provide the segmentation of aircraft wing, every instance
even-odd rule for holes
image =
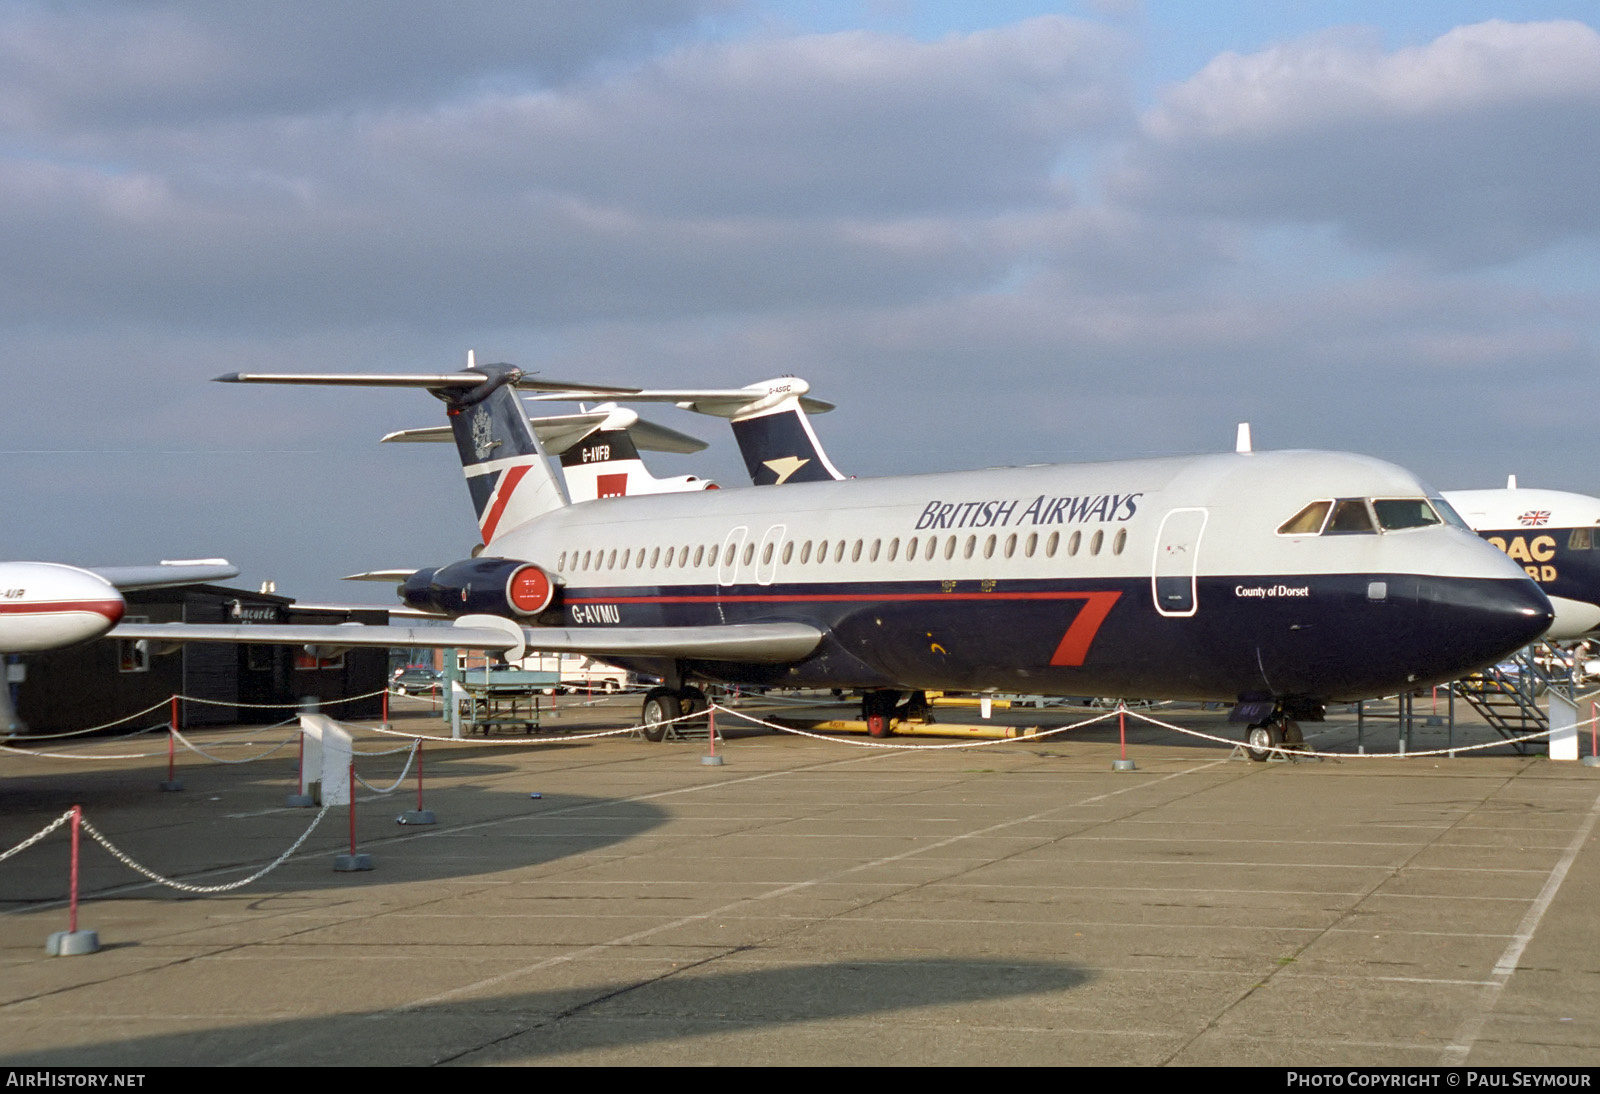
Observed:
[[[550,652],[577,652],[600,657],[623,656],[766,663],[797,661],[811,653],[823,637],[820,629],[801,623],[737,624],[702,626],[624,628],[596,627],[521,627],[501,617],[466,616],[451,626],[235,624],[120,624],[108,631],[107,638],[139,640],[175,645],[190,642],[223,642],[314,646],[326,648],[373,647],[467,648],[505,651],[513,660],[529,649]]]
[[[237,576],[241,570],[224,559],[202,559],[198,560],[164,560],[156,565],[104,567],[87,568],[120,590],[153,589],[223,580]]]

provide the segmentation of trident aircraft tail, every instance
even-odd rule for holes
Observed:
[[[476,512],[483,541],[487,546],[506,531],[567,504],[567,498],[515,392],[519,389],[552,392],[622,395],[638,390],[536,378],[509,364],[478,365],[470,352],[466,371],[443,374],[227,374],[217,380],[233,382],[424,388],[445,403],[452,438],[456,445]]]

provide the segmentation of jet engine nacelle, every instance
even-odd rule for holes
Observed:
[[[554,602],[556,590],[555,581],[538,566],[525,561],[500,558],[480,557],[450,564],[441,568],[417,570],[400,587],[401,599],[411,608],[454,616],[482,614],[514,618],[526,618],[538,615]]]
[[[35,562],[0,563],[0,653],[23,653],[64,648],[97,638],[109,630],[123,615],[126,604],[120,592],[107,580],[91,572],[60,564]]]

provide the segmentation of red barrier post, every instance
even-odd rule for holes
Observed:
[[[415,760],[417,767],[417,800],[416,809],[401,814],[397,819],[397,823],[404,825],[430,825],[436,823],[436,818],[433,812],[424,808],[423,801],[423,742],[420,737],[415,739]]]
[[[175,777],[175,743],[179,730],[179,697],[175,693],[170,699],[170,720],[168,742],[168,779],[159,785],[162,791],[181,791],[183,787],[182,782]]]
[[[46,952],[52,956],[69,956],[95,953],[100,949],[97,931],[78,929],[78,911],[80,880],[80,831],[82,820],[82,810],[80,805],[74,805],[71,812],[71,846],[69,892],[69,918],[68,931],[52,933],[46,941]]]
[[[1113,762],[1113,769],[1117,771],[1128,771],[1135,770],[1135,764],[1127,757],[1126,742],[1126,714],[1125,701],[1119,699],[1117,711],[1119,730],[1119,758]]]
[[[333,867],[336,872],[359,871],[368,871],[374,869],[370,854],[356,852],[356,784],[353,758],[348,765],[348,779],[349,803],[348,807],[349,827],[349,854],[336,854]]]
[[[72,813],[69,896],[69,914],[68,933],[75,934],[78,928],[79,873],[80,847],[81,805],[74,805]]]
[[[703,765],[716,766],[722,765],[724,761],[721,756],[717,755],[715,748],[716,735],[715,706],[711,705],[707,710],[708,752],[700,758]]]
[[[353,860],[356,855],[356,838],[355,781],[353,760],[349,765],[349,802],[348,807],[350,854]]]

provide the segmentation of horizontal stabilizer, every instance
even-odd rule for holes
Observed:
[[[719,417],[732,418],[756,411],[774,394],[770,382],[743,388],[671,389],[643,389],[620,395],[597,390],[591,394],[595,400],[608,398],[628,402],[652,402],[671,403],[684,409]],[[835,404],[803,394],[797,396],[800,405],[810,414],[826,413],[835,409]],[[529,402],[583,400],[584,395],[575,393],[529,396]],[[808,389],[804,381],[798,381],[801,392]]]
[[[93,572],[121,590],[153,589],[224,580],[238,575],[241,570],[224,559],[202,559],[198,560],[163,560],[157,565],[104,567],[89,568]]]
[[[488,374],[470,371],[438,374],[357,374],[230,373],[215,378],[217,382],[405,388],[439,390],[476,388],[492,379]],[[519,389],[544,392],[571,392],[570,398],[581,398],[588,394],[598,398],[630,394],[638,389],[544,378],[505,365],[485,367],[509,369],[515,375],[504,383]]]

